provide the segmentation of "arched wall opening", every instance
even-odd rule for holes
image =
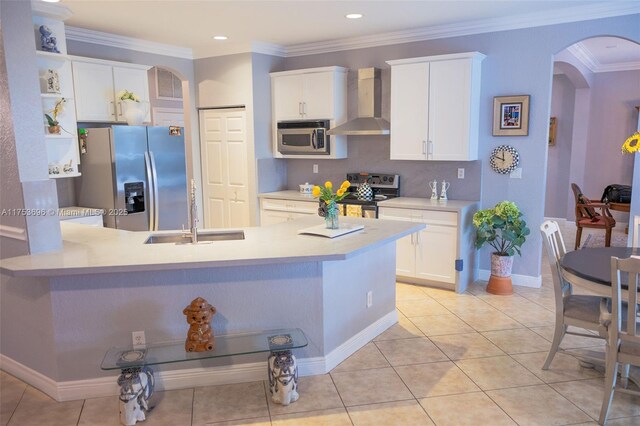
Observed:
[[[633,177],[633,159],[629,156],[623,156],[619,150],[623,141],[637,125],[637,112],[633,106],[640,104],[640,69],[627,66],[617,66],[607,63],[600,63],[597,58],[591,58],[593,62],[585,64],[584,41],[597,45],[610,40],[618,40],[626,46],[633,44],[640,52],[640,44],[618,37],[598,36],[576,42],[554,55],[554,72],[551,97],[550,116],[556,118],[556,133],[555,142],[548,145],[546,194],[545,199],[545,217],[570,221],[575,221],[575,205],[570,183],[577,183],[588,197],[599,200],[605,187],[614,183],[631,185]],[[628,213],[613,212],[623,230],[629,219]]]

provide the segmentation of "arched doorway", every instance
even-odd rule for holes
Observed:
[[[599,200],[605,187],[613,183],[630,185],[633,178],[633,157],[621,155],[620,148],[623,142],[637,127],[638,114],[635,106],[640,104],[640,44],[617,37],[595,37],[575,43],[554,55],[554,71],[551,101],[550,119],[555,118],[555,140],[551,140],[552,133],[551,122],[547,166],[547,183],[545,199],[545,217],[569,222],[567,229],[574,228],[574,198],[570,188],[572,182],[577,183],[588,197]],[[623,212],[613,212],[619,224],[617,231],[624,231],[629,215]]]

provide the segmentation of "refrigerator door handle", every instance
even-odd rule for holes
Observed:
[[[144,154],[148,186],[147,190],[149,195],[148,205],[149,213],[149,231],[155,231],[155,209],[156,205],[155,198],[155,175],[152,169],[152,163],[150,155],[150,152],[146,151]]]
[[[155,162],[155,158],[153,152],[149,150],[149,156],[151,164],[151,169],[153,185],[152,184],[153,192],[153,196],[152,200],[153,206],[152,212],[154,216],[153,219],[154,231],[159,230],[159,212],[158,205],[159,207],[158,196],[158,185],[157,170]]]

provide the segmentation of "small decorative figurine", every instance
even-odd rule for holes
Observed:
[[[440,192],[439,200],[444,201],[448,200],[447,195],[447,190],[449,189],[450,185],[450,183],[443,180],[442,183],[441,194]]]
[[[51,30],[46,25],[42,25],[38,28],[41,35],[41,47],[43,51],[58,53],[60,53],[57,47],[57,41],[55,36],[53,36]]]
[[[187,321],[190,325],[185,344],[185,348],[187,352],[196,352],[211,351],[215,349],[215,342],[210,323],[213,316],[216,312],[216,309],[201,297],[197,297],[182,311],[186,316]]]
[[[60,94],[60,86],[58,73],[52,69],[48,69],[45,77],[46,83],[46,92],[49,93]]]
[[[430,187],[432,192],[431,195],[430,199],[433,200],[438,200],[438,195],[437,186],[438,184],[436,179],[433,179],[435,180],[429,182],[429,187]]]
[[[60,170],[58,165],[54,163],[49,163],[48,167],[48,171],[50,175],[56,175],[60,173]]]
[[[63,167],[63,172],[66,173],[72,173],[74,170],[72,165],[73,159],[69,159],[69,162],[64,164]]]

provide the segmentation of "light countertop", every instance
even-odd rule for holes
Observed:
[[[417,209],[430,210],[445,211],[460,212],[471,206],[478,205],[479,201],[452,200],[442,201],[432,200],[428,198],[399,197],[377,202],[378,207],[388,207],[410,209]]]
[[[324,219],[317,216],[310,216],[271,226],[244,228],[245,240],[190,244],[143,244],[150,232],[132,232],[106,228],[97,228],[71,223],[61,222],[63,247],[61,251],[3,259],[0,269],[3,273],[15,276],[59,276],[115,272],[152,271],[215,267],[226,267],[265,264],[344,260],[422,229],[425,225],[416,223],[341,217],[340,222],[363,224],[365,229],[332,239],[308,235],[298,235],[298,230],[324,223]],[[177,231],[164,231],[170,233]]]

